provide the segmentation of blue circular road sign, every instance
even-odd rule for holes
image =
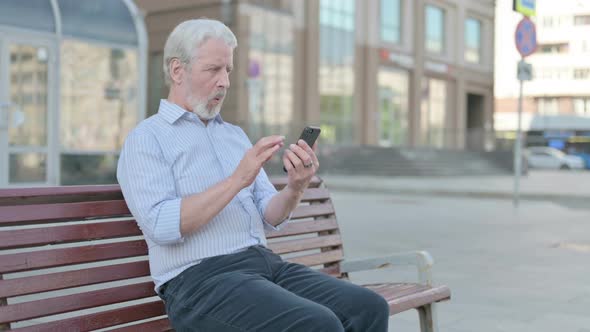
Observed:
[[[523,58],[534,53],[537,49],[536,30],[535,24],[528,18],[524,17],[518,24],[515,33],[515,37],[516,47]]]

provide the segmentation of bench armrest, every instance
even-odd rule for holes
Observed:
[[[345,273],[362,271],[397,266],[405,266],[409,265],[416,266],[418,270],[418,275],[420,283],[431,286],[433,282],[432,277],[432,267],[434,262],[430,254],[425,251],[414,251],[412,252],[397,253],[385,256],[350,260],[345,260],[341,262],[341,272]]]

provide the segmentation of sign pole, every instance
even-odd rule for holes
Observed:
[[[514,173],[515,171],[514,180],[515,178],[514,185],[513,206],[517,207],[519,206],[520,194],[519,195],[520,185],[520,177],[522,173],[522,119],[523,97],[523,79],[519,78],[519,94],[517,116],[517,131],[514,150]],[[521,58],[521,62],[524,62],[524,58]]]
[[[522,150],[523,146],[522,129],[523,93],[523,88],[524,80],[532,80],[532,66],[524,61],[524,58],[534,53],[537,47],[535,24],[526,16],[518,23],[515,33],[515,40],[517,49],[521,55],[521,59],[518,63],[517,68],[517,77],[519,81],[519,94],[517,116],[517,130],[514,149],[514,184],[513,203],[514,207],[518,208],[520,199],[520,179],[522,172]],[[534,13],[535,4],[535,0],[523,0],[519,1],[515,0],[515,8],[521,9],[525,6]]]

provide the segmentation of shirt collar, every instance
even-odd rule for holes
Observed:
[[[175,122],[180,118],[186,114],[194,114],[186,110],[180,106],[174,103],[172,103],[165,99],[161,99],[159,108],[158,112],[165,120],[171,124]],[[220,114],[217,114],[213,120],[219,123],[223,123],[223,120]],[[198,117],[195,115],[196,119]]]

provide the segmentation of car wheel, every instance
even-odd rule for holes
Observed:
[[[560,168],[562,170],[570,170],[570,166],[566,164],[562,164]]]

